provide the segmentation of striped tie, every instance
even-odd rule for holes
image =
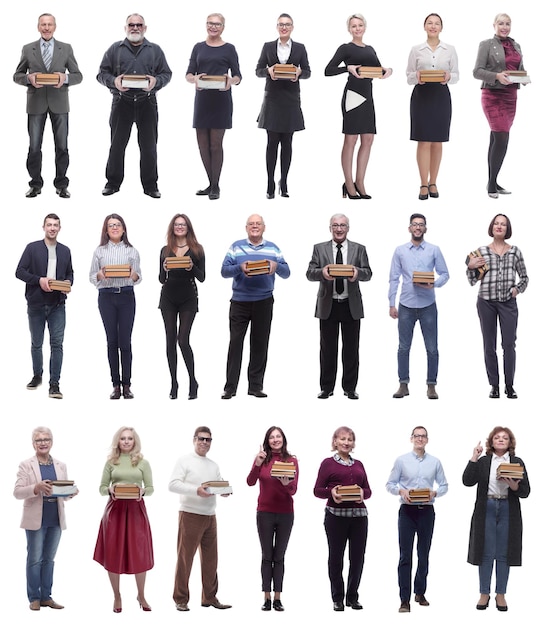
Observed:
[[[52,53],[50,49],[51,45],[51,43],[49,42],[45,42],[43,46],[43,55],[42,55],[45,66],[47,70],[49,70],[51,65],[52,57]]]

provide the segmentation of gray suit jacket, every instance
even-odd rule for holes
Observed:
[[[333,291],[334,281],[327,280],[323,277],[322,270],[326,265],[335,263],[331,240],[314,245],[312,257],[306,274],[308,281],[320,281],[315,313],[315,317],[322,319],[328,319],[332,311]],[[362,299],[359,285],[359,281],[369,281],[372,277],[365,246],[348,240],[348,252],[347,263],[356,267],[358,271],[358,278],[356,282],[347,281],[349,306],[351,315],[354,319],[360,319],[364,317]]]
[[[28,83],[27,74],[38,72],[42,73],[69,72],[69,85],[72,86],[80,83],[83,77],[78,67],[71,45],[55,40],[51,66],[47,71],[43,61],[40,46],[40,40],[26,45],[23,48],[20,61],[13,77],[15,83],[27,86],[27,114],[41,114],[50,111],[54,113],[69,113],[68,85],[66,84],[59,88],[52,86],[44,86],[37,89]]]

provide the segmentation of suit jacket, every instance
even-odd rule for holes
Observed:
[[[29,530],[36,530],[41,529],[43,508],[43,497],[41,493],[37,495],[34,494],[34,486],[42,480],[38,460],[36,456],[34,456],[20,463],[13,495],[18,499],[24,499],[23,508],[23,514],[20,527]],[[58,460],[53,459],[56,475],[58,480],[68,480],[66,465]],[[59,523],[62,530],[66,528],[64,509],[64,498],[60,497],[57,500],[59,516]]]
[[[500,39],[496,36],[491,39],[485,40],[480,43],[473,73],[474,78],[482,80],[481,88],[496,89],[503,89],[507,87],[499,82],[496,78],[496,74],[506,70],[505,55],[503,46]],[[515,50],[520,54],[521,59],[518,70],[524,70],[522,52],[518,43],[510,38]],[[515,88],[519,89],[520,85],[516,84]]]
[[[256,67],[256,76],[267,78],[265,89],[267,91],[277,89],[284,89],[285,85],[289,85],[297,91],[300,91],[299,82],[294,82],[283,80],[272,81],[268,72],[269,67],[279,63],[277,52],[277,38],[276,40],[265,43]],[[292,64],[301,69],[299,80],[309,78],[311,73],[306,50],[303,44],[291,41],[291,51],[287,63]]]
[[[13,78],[16,83],[27,86],[27,114],[42,114],[48,111],[58,114],[69,112],[68,84],[64,84],[59,88],[52,86],[44,86],[38,89],[28,83],[27,74],[38,72],[42,73],[69,72],[69,86],[79,85],[83,78],[74,55],[71,45],[54,39],[54,47],[51,64],[48,71],[43,61],[40,44],[40,40],[23,46],[21,57]]]
[[[315,245],[306,276],[309,281],[320,281],[315,313],[315,317],[322,319],[328,319],[332,311],[333,291],[334,281],[326,280],[322,274],[322,268],[329,264],[335,264],[331,240]],[[361,294],[359,285],[359,281],[369,281],[373,275],[369,264],[365,246],[347,239],[348,247],[347,264],[355,266],[358,271],[358,277],[356,282],[347,281],[349,308],[353,319],[360,319],[364,317],[364,313]]]

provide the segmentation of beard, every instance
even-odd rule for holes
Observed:
[[[145,34],[141,33],[128,33],[126,37],[132,43],[140,43],[143,39]]]

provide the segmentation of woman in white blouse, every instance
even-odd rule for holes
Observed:
[[[457,55],[454,47],[441,41],[442,18],[433,12],[424,19],[424,29],[427,35],[426,41],[419,45],[413,47],[410,53],[406,72],[408,84],[415,85],[411,98],[410,108],[411,126],[410,139],[418,142],[417,151],[417,162],[421,181],[419,199],[438,198],[437,178],[442,156],[442,143],[449,141],[449,135],[452,107],[448,84],[455,84],[459,78]],[[426,77],[421,75],[423,70],[442,70],[444,74],[441,81],[427,82]]]
[[[125,399],[132,399],[131,382],[132,353],[131,338],[135,314],[135,302],[133,286],[141,281],[140,259],[138,251],[129,243],[125,222],[121,216],[115,213],[107,216],[103,224],[100,244],[94,252],[89,276],[90,280],[99,290],[98,305],[106,333],[108,357],[113,387],[110,399],[119,399],[122,394]],[[120,265],[128,266],[122,275],[111,276],[112,269],[108,267]]]

